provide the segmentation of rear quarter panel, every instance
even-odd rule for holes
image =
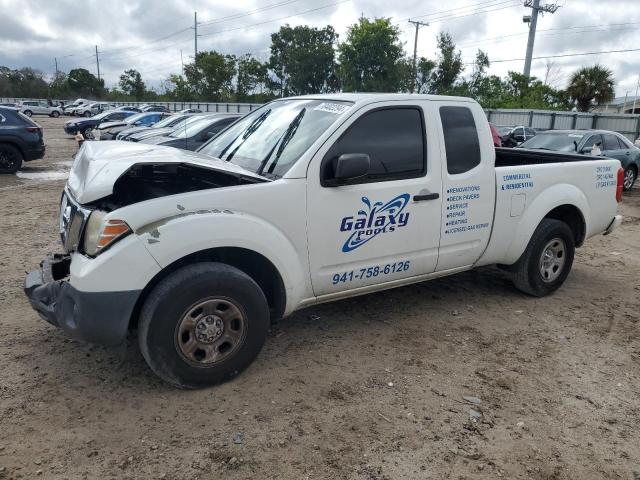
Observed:
[[[496,167],[496,204],[492,234],[488,247],[477,265],[483,265],[499,263],[509,265],[515,263],[524,251],[534,231],[545,216],[555,208],[564,205],[573,205],[579,209],[584,219],[586,238],[602,233],[611,222],[617,210],[617,203],[615,199],[617,172],[620,167],[620,161],[608,159],[582,162],[504,167]]]

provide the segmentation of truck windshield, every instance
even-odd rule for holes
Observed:
[[[199,152],[228,161],[258,174],[273,178],[282,177],[311,145],[318,138],[343,114],[352,106],[352,102],[310,99],[291,99],[271,102],[245,116],[202,147]]]
[[[539,149],[566,152],[575,152],[584,135],[576,133],[541,133],[521,144],[520,148]]]

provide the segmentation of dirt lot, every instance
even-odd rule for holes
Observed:
[[[626,221],[613,236],[592,238],[578,253],[572,274],[561,291],[546,299],[529,298],[515,291],[503,272],[492,268],[304,310],[274,326],[265,348],[253,365],[235,381],[202,391],[178,391],[160,382],[146,366],[133,338],[125,349],[102,349],[74,341],[36,317],[21,290],[25,270],[33,269],[47,252],[57,250],[57,210],[62,180],[45,180],[66,171],[77,146],[60,129],[64,119],[44,119],[47,159],[27,164],[19,177],[0,177],[0,210],[4,224],[0,236],[0,478],[49,478],[284,479],[437,479],[441,478],[640,479],[640,337],[638,332],[640,313],[640,186],[625,198],[622,209]],[[462,396],[476,397],[482,402],[474,406]]]

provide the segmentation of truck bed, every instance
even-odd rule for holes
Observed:
[[[602,160],[604,157],[596,157],[589,155],[585,155],[574,153],[568,153],[518,148],[512,148],[498,147],[494,149],[496,152],[495,167],[501,167],[531,165],[554,163],[581,162],[593,160]]]

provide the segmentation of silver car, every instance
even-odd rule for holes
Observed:
[[[22,113],[30,117],[33,115],[46,115],[57,118],[63,113],[62,109],[58,106],[52,106],[45,102],[39,101],[24,101],[19,104],[19,108]]]
[[[81,105],[73,110],[73,114],[77,116],[91,117],[104,111],[114,109],[116,105],[106,102],[96,102],[94,103]]]

